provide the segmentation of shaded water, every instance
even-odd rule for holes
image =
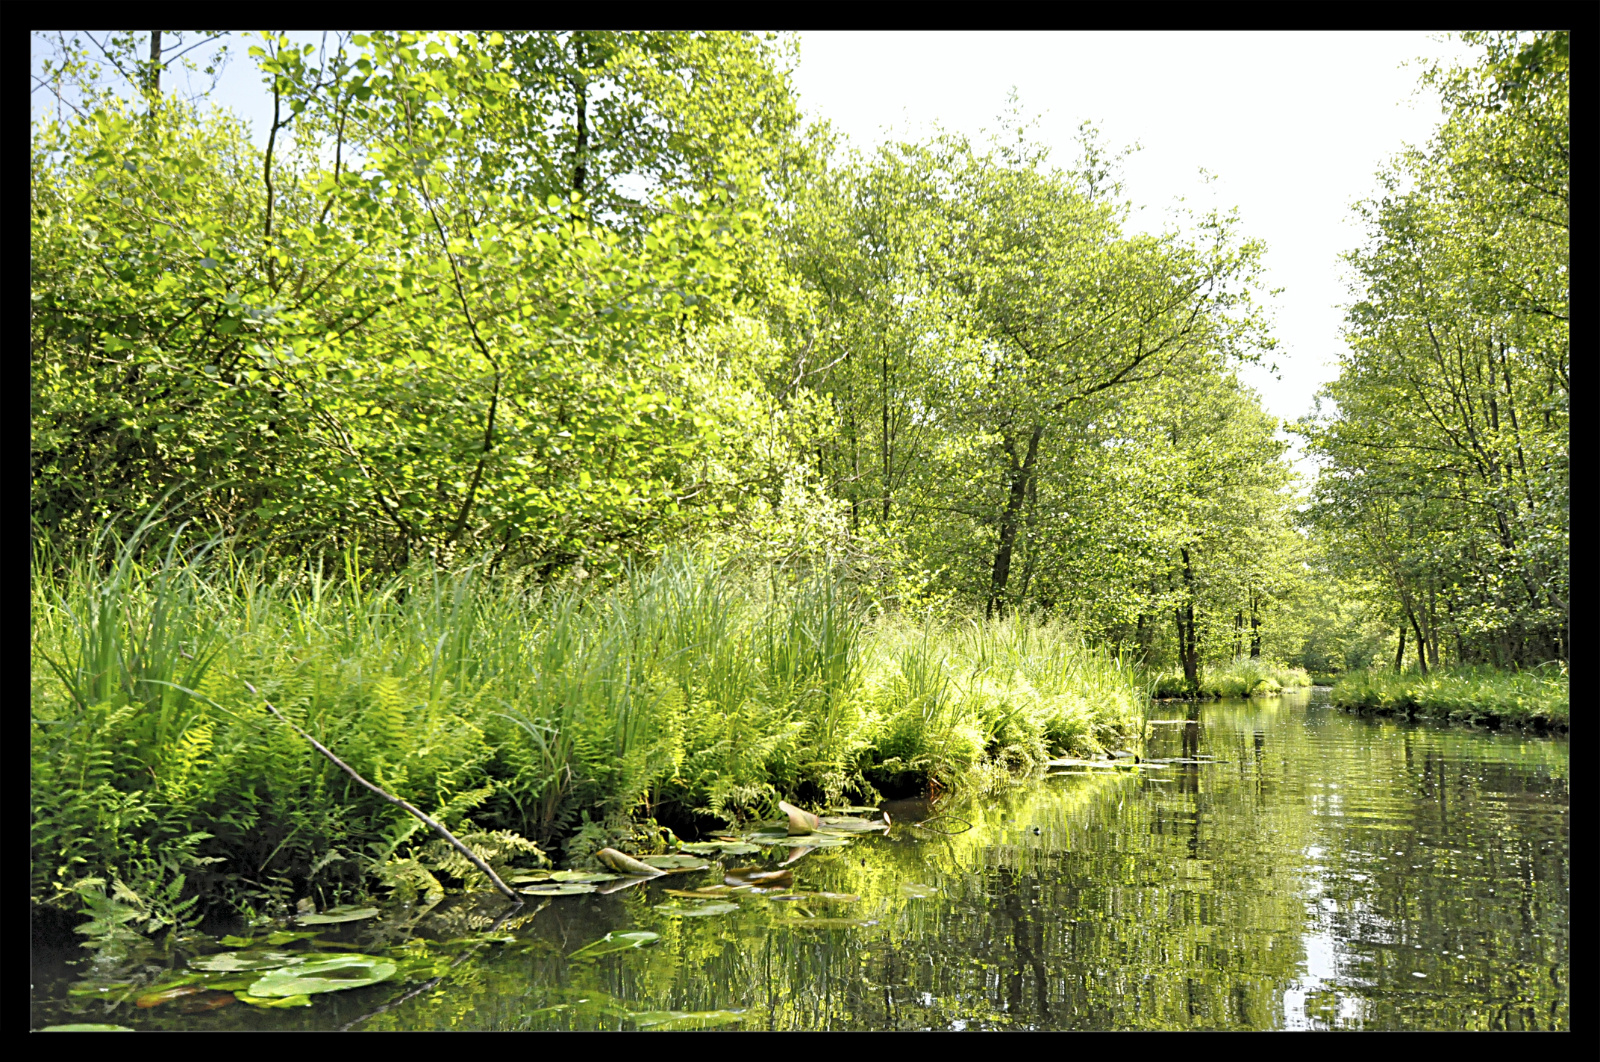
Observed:
[[[723,1027],[753,1029],[1564,1029],[1568,1027],[1568,742],[1564,739],[1350,716],[1325,707],[1320,691],[1275,699],[1156,709],[1171,720],[1150,726],[1145,758],[1215,757],[1219,762],[1043,779],[991,796],[951,800],[922,828],[926,807],[900,805],[893,831],[806,854],[792,864],[795,890],[858,895],[857,901],[734,896],[738,909],[696,918],[668,913],[696,905],[662,892],[720,882],[716,870],[682,874],[608,895],[559,896],[506,917],[498,896],[468,897],[416,918],[362,924],[323,939],[411,959],[411,980],[316,996],[312,1007],[269,1011],[238,1003],[187,1016],[171,1005],[141,1010],[108,994],[65,997],[69,981],[86,973],[35,960],[34,1028],[65,1021],[115,1022],[134,1028],[583,1029]],[[654,945],[581,957],[573,953],[614,931],[655,931]],[[777,847],[723,865],[776,864],[790,853]]]

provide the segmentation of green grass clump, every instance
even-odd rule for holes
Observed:
[[[65,562],[35,555],[32,588],[32,901],[91,913],[98,937],[191,924],[203,905],[274,916],[305,895],[324,905],[366,897],[375,886],[417,899],[487,884],[470,864],[410,817],[348,779],[264,708],[263,697],[370,780],[440,818],[498,871],[557,857],[580,862],[603,844],[660,845],[661,825],[683,830],[773,815],[779,798],[815,804],[868,800],[941,781],[950,786],[974,766],[1024,768],[1054,749],[1089,751],[1137,729],[1143,681],[1125,661],[1085,645],[1071,630],[1018,619],[941,624],[865,614],[832,572],[737,571],[686,551],[602,590],[550,588],[468,565],[450,571],[422,566],[379,586],[369,583],[355,557],[273,572],[215,542],[151,550],[149,525],[121,546],[105,540]]]
[[[1156,679],[1153,695],[1159,698],[1217,698],[1279,695],[1285,688],[1302,688],[1311,686],[1311,678],[1304,669],[1270,664],[1257,658],[1240,657],[1221,667],[1202,672],[1198,688],[1193,687],[1180,673],[1169,673]]]
[[[1364,712],[1438,718],[1494,725],[1507,724],[1564,730],[1568,728],[1569,678],[1561,669],[1543,668],[1519,673],[1486,667],[1433,668],[1426,676],[1419,671],[1368,670],[1340,676],[1329,697],[1335,707]]]

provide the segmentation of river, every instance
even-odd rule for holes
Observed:
[[[889,805],[894,827],[794,858],[791,883],[704,900],[665,894],[719,884],[724,870],[747,865],[773,869],[793,853],[781,846],[615,892],[545,898],[508,917],[497,895],[452,898],[433,910],[332,927],[322,943],[437,964],[437,983],[414,979],[315,995],[310,1006],[266,1010],[238,1002],[195,1013],[65,993],[88,968],[36,953],[33,1025],[105,1021],[136,1029],[911,1029],[1567,1029],[1569,1022],[1569,747],[1566,738],[1352,716],[1327,707],[1321,690],[1269,699],[1155,707],[1140,767],[1068,774],[939,803]]]

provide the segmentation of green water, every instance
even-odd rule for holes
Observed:
[[[662,892],[717,883],[720,871],[681,874],[607,895],[561,896],[506,917],[506,903],[491,895],[448,901],[429,913],[355,925],[325,938],[347,948],[433,961],[441,975],[316,996],[312,1007],[267,1011],[239,1003],[196,1014],[64,993],[90,969],[36,956],[33,1025],[92,1020],[142,1028],[601,1029],[722,1027],[732,1029],[1567,1029],[1569,1022],[1568,745],[1566,739],[1349,716],[1322,706],[1320,692],[1194,708],[1195,722],[1151,725],[1146,758],[1214,757],[1221,762],[1033,781],[998,794],[947,801],[925,828],[926,805],[892,805],[893,831],[806,854],[793,863],[794,889],[856,895],[856,902],[736,895],[737,909],[705,917],[673,917],[659,906],[694,907]],[[615,930],[659,933],[654,945],[586,958],[573,953]],[[724,865],[775,864],[790,854],[778,847]],[[1160,706],[1155,716],[1183,717],[1186,708]]]

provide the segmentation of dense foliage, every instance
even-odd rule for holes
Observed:
[[[787,39],[729,32],[341,34],[319,48],[267,33],[247,40],[273,108],[261,147],[235,117],[173,91],[160,34],[58,39],[38,81],[59,105],[33,122],[30,182],[33,896],[158,925],[181,923],[198,891],[242,909],[360,890],[364,881],[425,893],[477,873],[275,726],[246,682],[377,781],[456,824],[493,860],[583,855],[628,832],[762,814],[781,798],[866,799],[979,769],[1018,768],[1122,734],[1146,692],[1250,694],[1381,661],[1398,623],[1425,649],[1418,660],[1531,665],[1567,655],[1566,37],[1485,36],[1482,69],[1432,74],[1453,107],[1433,146],[1400,161],[1353,263],[1362,282],[1342,374],[1303,431],[1324,469],[1301,523],[1280,425],[1235,373],[1273,350],[1258,290],[1265,248],[1219,212],[1140,231],[1117,180],[1119,158],[1086,126],[1071,166],[1056,166],[1014,117],[988,145],[949,135],[852,152],[799,118]]]
[[[1446,661],[1526,666],[1567,659],[1570,634],[1569,513],[1569,146],[1567,34],[1471,35],[1487,53],[1481,68],[1431,73],[1450,110],[1429,148],[1406,154],[1386,176],[1385,195],[1363,207],[1370,241],[1349,257],[1358,281],[1339,378],[1324,391],[1328,408],[1303,426],[1311,452],[1322,460],[1310,521],[1346,582],[1366,585],[1399,636],[1396,667],[1403,661],[1407,634],[1422,671]]]

